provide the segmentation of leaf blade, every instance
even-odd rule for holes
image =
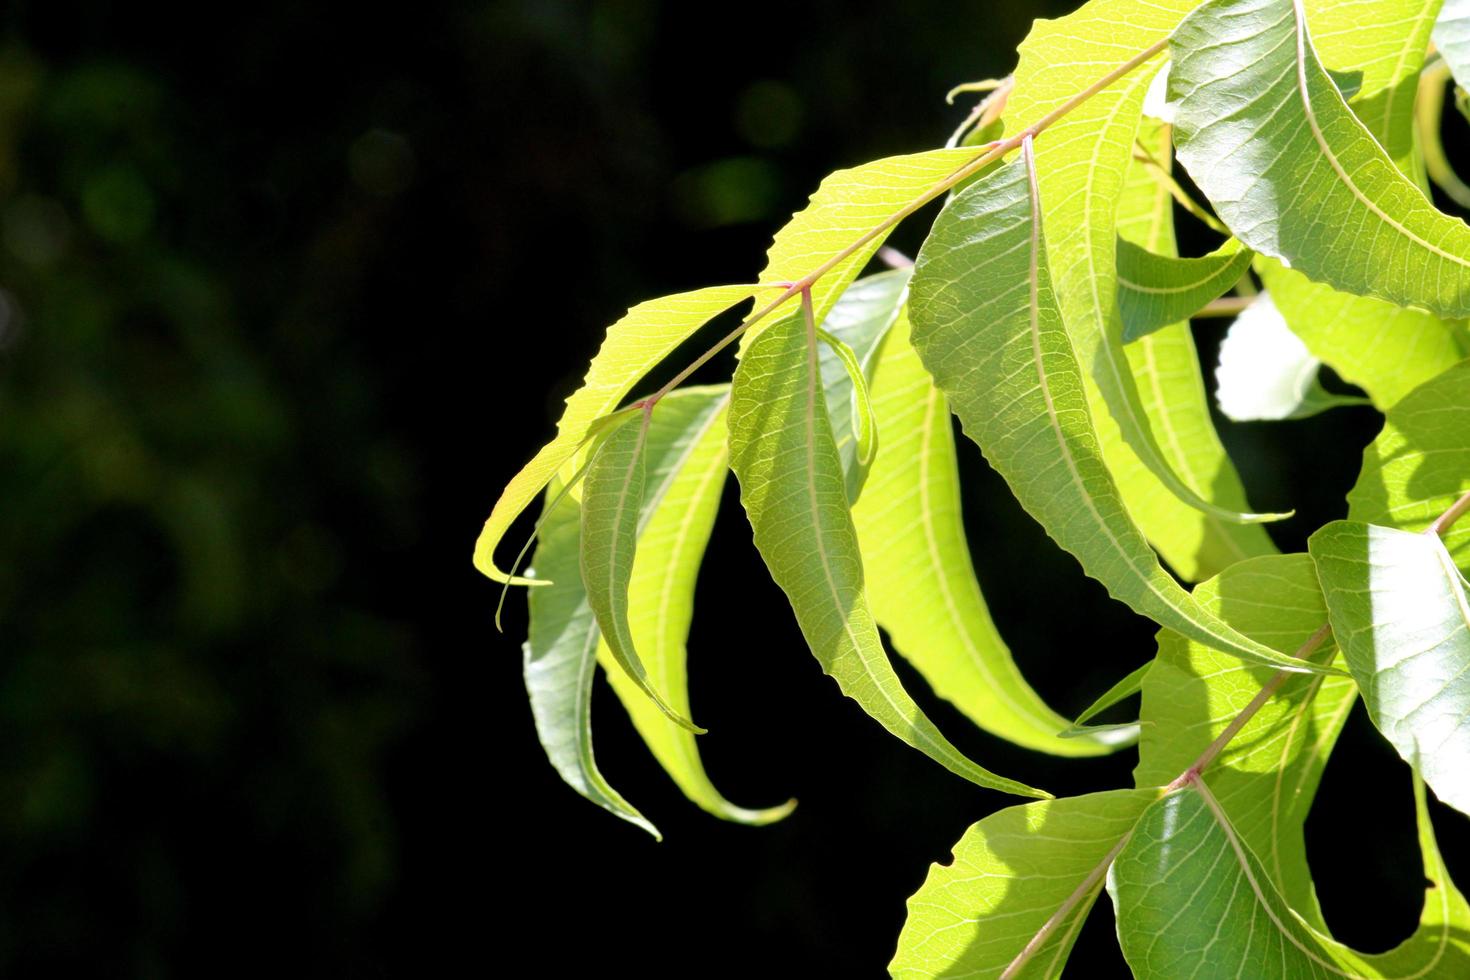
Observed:
[[[1030,796],[1046,794],[981,768],[955,749],[904,691],[884,651],[867,604],[862,559],[847,502],[840,461],[827,420],[817,356],[817,342],[798,315],[772,325],[751,343],[735,373],[729,419],[729,454],[758,549],[776,583],[786,593],[810,649],[842,690],[890,732],[951,771],[979,785]]]

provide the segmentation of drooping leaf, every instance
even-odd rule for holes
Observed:
[[[1410,393],[1387,412],[1383,430],[1365,450],[1361,472],[1348,497],[1350,520],[1413,531],[1423,530],[1470,488],[1470,361],[1449,370]],[[1445,545],[1461,568],[1470,568],[1470,521],[1462,520],[1451,526],[1444,536]]]
[[[1290,330],[1267,291],[1262,293],[1232,322],[1221,345],[1216,373],[1217,401],[1224,416],[1236,421],[1299,419],[1336,407],[1368,403],[1365,398],[1332,394],[1324,389],[1317,378],[1321,362],[1311,355],[1299,337]]]
[[[822,323],[822,328],[845,344],[853,354],[864,383],[870,387],[873,362],[906,299],[911,269],[899,269],[866,277],[853,283],[838,300]],[[830,346],[824,345],[819,352],[819,363],[831,427],[842,461],[849,501],[858,501],[872,464],[860,465],[858,427],[860,413],[853,372]],[[870,415],[870,422],[876,435],[882,429]]]
[[[1470,601],[1465,582],[1437,535],[1411,532],[1350,521],[1336,521],[1317,531],[1308,542],[1325,592],[1333,629],[1374,723],[1404,759],[1417,768],[1440,800],[1468,814],[1470,809],[1470,649]]]
[[[535,571],[547,580],[547,586],[529,591],[530,623],[524,649],[524,676],[538,736],[549,760],[565,782],[583,797],[662,839],[657,829],[609,785],[595,763],[591,737],[590,710],[599,634],[579,573],[580,503],[574,495],[560,495],[560,482],[554,479],[547,500],[562,499],[542,519],[534,561]]]
[[[509,527],[561,468],[576,455],[596,421],[616,409],[635,384],[705,322],[751,296],[754,288],[748,285],[710,287],[653,300],[637,305],[607,331],[607,336],[590,365],[582,386],[569,398],[554,439],[518,472],[500,495],[476,543],[474,563],[481,572],[497,582],[507,582],[511,576],[495,564],[495,552]],[[516,577],[510,584],[545,585],[547,580]]]
[[[1293,332],[1300,337],[1312,355],[1331,366],[1343,379],[1362,388],[1381,411],[1388,408],[1413,389],[1464,358],[1458,328],[1422,310],[1408,309],[1369,297],[1353,296],[1312,281],[1272,260],[1258,259],[1257,267],[1276,306]]]
[[[1126,344],[1166,326],[1185,320],[1235,285],[1248,270],[1253,254],[1232,238],[1214,252],[1199,258],[1180,258],[1169,255],[1160,255],[1120,237],[1117,247],[1118,300],[1123,321],[1122,338]]]
[[[1199,973],[1204,966],[1214,976],[1270,976],[1274,978],[1403,978],[1456,977],[1470,974],[1470,908],[1448,877],[1436,845],[1421,785],[1414,787],[1420,843],[1428,886],[1418,929],[1399,946],[1383,954],[1361,954],[1301,921],[1272,884],[1262,862],[1246,845],[1207,786],[1201,785],[1168,796],[1149,808],[1114,865],[1107,884],[1118,911],[1118,935],[1128,964],[1136,978],[1167,980]]]
[[[1053,296],[1037,202],[1024,155],[956,196],[940,215],[919,257],[912,285],[913,344],[960,421],[1027,511],[1117,599],[1157,622],[1248,659],[1315,672],[1322,669],[1285,656],[1243,636],[1205,611],[1165,572],[1125,508],[1099,452],[1079,367]]]
[[[1157,796],[1157,790],[1118,790],[1006,808],[971,826],[955,846],[952,864],[932,866],[923,885],[908,902],[908,915],[890,971],[895,978],[997,977],[1021,955],[1029,943],[1080,885],[1090,886],[1056,928],[1019,963],[1016,978],[1050,978],[1059,975],[1084,920],[1103,885],[1101,865]]]
[[[1171,42],[1170,101],[1176,104],[1175,140],[1181,161],[1233,233],[1249,248],[1282,260],[1309,278],[1355,294],[1370,295],[1400,305],[1417,305],[1448,319],[1470,314],[1470,227],[1437,211],[1347,106],[1312,47],[1303,10],[1295,0],[1209,0],[1182,21]]]
[[[741,499],[754,532],[755,543],[778,586],[787,594],[809,647],[840,688],[891,733],[975,784],[1029,796],[1046,796],[1042,792],[994,774],[970,761],[949,743],[903,689],[884,650],[867,604],[862,556],[848,506],[840,460],[828,421],[818,364],[818,341],[800,315],[774,323],[749,346],[735,374],[729,418],[730,462],[741,486]]]
[[[760,277],[761,284],[780,284],[800,280],[844,251],[877,226],[912,204],[919,195],[939,184],[982,153],[973,148],[951,148],[886,158],[829,174],[813,194],[807,207],[798,213],[777,234],[767,254],[767,264]],[[863,269],[887,237],[886,233],[876,236],[836,264],[810,288],[816,318],[820,324],[838,298]]]
[[[961,511],[961,494],[952,426],[947,401],[933,385],[911,345],[909,319],[902,315],[887,337],[873,373],[872,398],[884,442],[853,516],[864,560],[871,606],[878,625],[888,632],[894,648],[915,667],[935,691],[985,730],[1028,748],[1059,755],[1090,756],[1114,751],[1128,740],[1109,734],[1065,741],[1057,737],[1067,720],[1050,709],[1022,676],[990,615],[972,567]]]
[[[1124,347],[1149,421],[1174,469],[1194,487],[1233,511],[1246,509],[1245,491],[1215,431],[1196,348],[1187,321],[1169,325]],[[1157,480],[1128,447],[1110,416],[1093,414],[1103,455],[1128,511],[1153,546],[1180,576],[1192,582],[1205,578],[1236,561],[1275,550],[1263,527],[1226,521],[1187,506]],[[1132,159],[1118,208],[1118,236],[1165,257],[1176,254],[1171,193],[1146,171],[1151,165]],[[1168,127],[1145,119],[1137,141],[1160,167],[1170,168],[1172,161]]]
[[[1111,416],[1125,445],[1162,485],[1190,506],[1225,520],[1249,523],[1275,519],[1281,515],[1246,514],[1218,504],[1182,478],[1165,453],[1146,413],[1123,346],[1122,319],[1117,300],[1116,219],[1146,92],[1153,72],[1140,68],[1092,97],[1056,123],[1036,146],[1040,193],[1049,230],[1047,248],[1059,310],[1084,373],[1084,391],[1094,417]],[[1039,21],[1021,48],[1015,88],[1008,110],[1012,118],[1029,121],[1063,85],[1070,96],[1105,74],[1108,55],[1126,43],[1132,49],[1116,58],[1119,65],[1164,38],[1190,4],[1174,1],[1155,4],[1111,3],[1102,0],[1056,22]]]
[[[627,622],[634,647],[638,649],[650,680],[680,715],[689,717],[686,652],[697,573],[713,525],[727,471],[725,416],[729,385],[679,389],[662,400],[653,414],[648,437],[648,488],[628,592]],[[792,803],[765,809],[749,809],[729,803],[714,786],[703,768],[696,739],[688,729],[670,720],[614,660],[609,646],[603,641],[596,652],[612,686],[653,755],[692,802],[718,817],[746,824],[766,824],[789,814]]]
[[[1207,770],[1209,782],[1247,847],[1260,858],[1275,886],[1307,921],[1325,930],[1307,863],[1303,827],[1326,762],[1358,693],[1351,677],[1302,677],[1290,678],[1247,723]],[[1159,633],[1158,654],[1144,682],[1140,716],[1142,728],[1135,785],[1164,785],[1183,773],[1251,702],[1274,674],[1271,670],[1252,666],[1166,630]],[[1313,560],[1305,554],[1261,556],[1234,565],[1194,589],[1199,603],[1243,632],[1284,652],[1295,652],[1328,622]],[[1340,663],[1328,637],[1312,656],[1315,661]]]
[[[1141,690],[1145,679],[1154,662],[1150,661],[1132,671],[1117,682],[1080,714],[1071,726],[1060,733],[1060,737],[1073,738],[1108,730],[1128,733],[1130,743],[1137,740],[1139,730],[1138,722],[1119,723],[1104,725],[1089,725],[1090,720]]]
[[[649,680],[635,647],[628,621],[628,592],[645,500],[647,436],[652,421],[644,413],[635,413],[604,437],[589,464],[583,486],[581,514],[580,571],[586,595],[611,656],[624,672],[671,720],[697,733],[704,733],[669,704]]]

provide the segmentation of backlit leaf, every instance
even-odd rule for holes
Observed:
[[[1118,300],[1123,321],[1122,338],[1126,344],[1165,326],[1185,320],[1235,285],[1249,270],[1252,254],[1232,238],[1214,252],[1199,258],[1181,258],[1157,254],[1121,238],[1117,246]]]

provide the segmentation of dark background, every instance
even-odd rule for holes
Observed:
[[[698,5],[672,2],[427,3],[386,11],[277,2],[237,10],[21,0],[0,15],[0,974],[174,977],[248,973],[413,976],[452,966],[486,975],[881,976],[911,894],[969,823],[1013,800],[969,786],[884,734],[822,676],[758,560],[733,495],[715,531],[692,638],[692,691],[712,777],[739,804],[802,801],[788,821],[759,831],[720,823],[685,802],[642,748],[608,691],[594,700],[600,763],[610,779],[666,833],[661,845],[563,787],[537,745],[519,674],[524,600],[512,597],[503,636],[490,625],[497,589],[470,567],[472,542],[500,487],[546,438],[606,326],[633,302],[671,291],[754,278],[769,236],[830,169],[938,144],[963,115],[940,98],[953,83],[1007,72],[1032,16],[1064,13],[1068,3]],[[964,444],[971,538],[983,587],[1025,671],[1061,712],[1073,713],[1152,652],[1151,629],[1104,596],[1016,506],[970,446]],[[1328,921],[1363,947],[1384,949],[1413,928],[1419,884],[1407,774],[1358,715],[1331,763],[1309,830]],[[1336,515],[1379,417],[1357,408],[1298,423],[1226,428],[1255,505],[1302,514],[1272,531],[1287,549]],[[973,729],[900,664],[908,685],[957,744],[995,770],[1067,794],[1128,784],[1133,757],[1066,763],[1018,750]],[[1121,970],[1103,900],[1075,956],[1087,977]],[[1464,820],[1437,812],[1452,864],[1470,882]],[[1207,359],[1221,327],[1199,330]]]

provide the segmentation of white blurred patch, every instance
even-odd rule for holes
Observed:
[[[1169,124],[1175,123],[1176,105],[1167,101],[1167,91],[1171,62],[1165,61],[1153,79],[1145,95],[1142,110],[1143,114]]]
[[[1220,348],[1216,376],[1218,405],[1226,416],[1234,421],[1275,420],[1297,417],[1313,400],[1320,361],[1311,355],[1304,344],[1290,329],[1267,292],[1263,292],[1232,323]]]

